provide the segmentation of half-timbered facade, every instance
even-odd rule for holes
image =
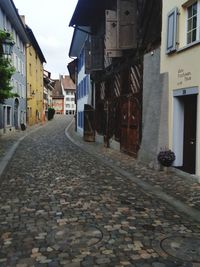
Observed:
[[[113,0],[97,2],[89,0],[79,0],[69,25],[77,28],[89,26],[88,37],[85,46],[85,58],[86,72],[89,73],[92,81],[92,92],[95,97],[94,112],[94,116],[86,116],[91,119],[95,118],[95,121],[90,121],[85,126],[89,125],[94,127],[96,140],[102,140],[107,147],[114,147],[131,155],[136,157],[140,148],[142,133],[142,99],[143,77],[143,62],[144,54],[147,53],[160,45],[161,25],[161,12],[162,0],[156,0],[147,1],[143,0]],[[90,114],[93,111],[91,107]],[[87,128],[83,129],[88,132]]]

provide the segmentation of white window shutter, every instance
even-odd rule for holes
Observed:
[[[119,27],[119,48],[122,49],[133,49],[137,47],[137,29],[136,25],[137,21],[137,5],[136,0],[118,0],[118,7]]]
[[[114,50],[118,48],[118,44],[117,27],[117,12],[113,10],[106,10],[106,32],[105,41],[106,49],[109,50]]]
[[[166,52],[167,54],[172,52],[176,51],[177,39],[177,33],[178,15],[178,9],[177,7],[173,9],[168,13],[167,20],[167,39]]]
[[[122,54],[120,50],[119,51],[119,47],[118,28],[118,23],[117,12],[113,10],[106,10],[105,13],[106,22],[105,39],[105,53],[107,57],[120,57]]]

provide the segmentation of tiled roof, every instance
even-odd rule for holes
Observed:
[[[68,89],[72,90],[75,90],[76,88],[76,87],[73,81],[70,77],[71,76],[64,75],[66,76],[61,76],[61,80],[64,90],[70,90]]]

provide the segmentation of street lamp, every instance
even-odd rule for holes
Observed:
[[[10,55],[12,54],[14,43],[15,45],[14,41],[9,38],[10,34],[8,37],[7,35],[7,38],[2,41],[3,54],[8,56],[9,55]]]

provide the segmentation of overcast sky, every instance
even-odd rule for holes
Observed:
[[[58,1],[50,0],[13,0],[17,9],[18,9],[20,15],[25,15],[26,20],[26,24],[31,28],[38,42],[46,60],[48,64],[44,64],[44,68],[52,73],[52,78],[58,78],[60,74],[68,74],[67,65],[71,60],[68,56],[69,49],[73,32],[73,28],[68,26],[72,16],[78,0],[56,0]]]

